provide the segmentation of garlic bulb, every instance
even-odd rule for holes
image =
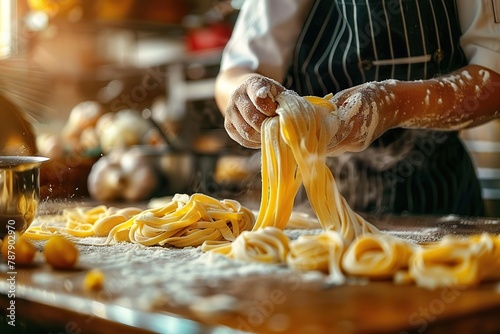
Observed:
[[[156,165],[155,161],[146,157],[139,147],[134,147],[129,149],[115,148],[107,155],[100,158],[93,166],[88,177],[88,190],[92,198],[102,201],[124,200],[132,202],[148,199],[158,187],[161,181],[161,176]]]
[[[111,120],[108,115],[102,122],[99,122],[97,127],[100,135],[100,144],[102,152],[105,154],[109,153],[114,148],[122,148],[140,144],[143,143],[143,140],[146,135],[152,128],[151,124],[141,116],[139,112],[132,110],[122,110],[115,113]]]
[[[83,101],[74,106],[70,113],[68,120],[63,129],[63,134],[67,137],[72,138],[76,138],[80,137],[82,131],[87,128],[92,127],[96,124],[97,121],[105,112],[104,108],[96,101]]]

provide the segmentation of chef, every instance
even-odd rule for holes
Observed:
[[[276,116],[274,97],[287,88],[301,95],[325,96],[330,93],[337,107],[337,117],[326,121],[332,127],[338,127],[328,144],[329,164],[336,178],[339,189],[354,210],[372,214],[392,213],[482,215],[484,211],[480,187],[470,158],[458,137],[458,130],[481,124],[500,116],[500,0],[444,0],[440,1],[396,0],[251,0],[243,3],[231,38],[224,51],[216,86],[216,100],[225,117],[225,127],[231,137],[246,148],[260,148],[260,127],[265,118]]]

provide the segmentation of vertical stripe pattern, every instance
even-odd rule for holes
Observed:
[[[324,95],[367,82],[388,79],[411,80],[425,79],[460,68],[467,63],[459,44],[460,32],[455,0],[317,0],[312,7],[296,46],[285,86],[303,95]],[[454,131],[446,133],[418,130],[395,129],[387,132],[363,152],[346,154],[329,160],[329,164],[336,177],[339,189],[354,210],[370,213],[470,214],[479,215],[483,212],[479,183],[475,177],[473,164]]]
[[[460,32],[455,2],[448,0],[317,0],[313,6],[298,41],[293,57],[292,64],[302,64],[291,68],[287,77],[286,86],[304,95],[323,95],[369,81],[389,79],[412,80],[429,78],[442,72],[447,73],[464,65],[466,61],[459,44]]]

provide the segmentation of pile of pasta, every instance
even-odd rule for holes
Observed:
[[[168,245],[177,247],[198,246],[208,240],[222,240],[233,241],[242,231],[251,229],[255,220],[253,212],[234,200],[219,200],[203,194],[194,194],[190,196],[186,194],[176,194],[169,203],[160,207],[144,210],[133,207],[123,208],[107,207],[103,205],[91,208],[78,207],[63,210],[63,216],[66,222],[62,227],[46,222],[32,226],[25,232],[25,236],[32,239],[47,239],[54,234],[61,233],[76,237],[89,237],[93,236],[106,237],[105,244],[124,241],[142,244],[146,246],[159,245]]]
[[[326,164],[326,147],[332,130],[325,125],[325,117],[335,115],[336,107],[327,97],[302,97],[288,90],[275,98],[279,105],[276,117],[269,118],[262,124],[262,189],[260,210],[255,214],[235,200],[219,200],[203,194],[177,194],[165,205],[146,210],[135,208],[120,209],[104,207],[65,209],[66,224],[58,227],[42,224],[31,227],[26,233],[27,237],[43,239],[57,232],[77,237],[96,236],[106,237],[105,244],[125,241],[150,246],[154,245],[179,247],[200,246],[203,251],[220,254],[236,260],[260,262],[287,266],[298,271],[320,271],[325,273],[331,282],[341,284],[349,277],[364,277],[372,279],[391,279],[399,283],[415,283],[421,286],[432,288],[447,286],[470,286],[482,281],[500,278],[500,236],[485,234],[463,238],[447,236],[438,242],[423,245],[415,244],[379,230],[351,209],[336,187],[334,176]],[[321,233],[302,235],[292,241],[284,232],[293,215],[294,200],[301,185],[305,188],[309,201],[319,223]]]
[[[327,142],[331,137],[325,121],[325,114],[336,112],[336,106],[326,97],[301,97],[291,92],[285,92],[276,99],[279,105],[276,117],[267,119],[262,125],[262,193],[261,206],[252,232],[244,232],[232,243],[221,241],[207,241],[202,246],[203,250],[217,252],[238,260],[280,263],[299,271],[318,270],[327,273],[332,283],[345,283],[346,277],[365,277],[373,279],[392,279],[399,283],[415,283],[420,286],[431,288],[447,286],[470,286],[485,280],[500,278],[500,236],[484,234],[467,238],[447,236],[440,241],[429,245],[418,245],[381,231],[353,211],[339,192],[330,169],[326,166],[326,152]],[[303,235],[290,242],[283,233],[292,212],[293,199],[302,183],[312,207],[321,225],[323,232],[316,235]]]

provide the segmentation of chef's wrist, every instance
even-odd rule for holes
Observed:
[[[388,130],[399,127],[405,120],[407,116],[406,106],[407,102],[403,98],[406,88],[403,81],[392,79],[386,80],[376,83],[378,94],[374,95],[376,96],[375,101],[378,121],[378,125],[376,131],[378,137]]]
[[[215,100],[218,107],[222,114],[224,115],[232,94],[245,80],[253,76],[259,75],[246,68],[234,68],[224,71],[220,72],[217,77],[215,83]]]

